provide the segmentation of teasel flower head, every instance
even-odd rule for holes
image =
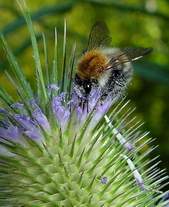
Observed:
[[[114,206],[118,207],[125,206],[129,207],[138,206],[164,206],[166,202],[158,202],[165,195],[161,190],[163,186],[167,183],[164,171],[157,168],[157,163],[156,158],[152,160],[147,159],[149,154],[153,149],[146,146],[151,143],[152,139],[148,137],[148,133],[143,133],[138,129],[142,124],[134,119],[131,114],[133,111],[129,106],[129,102],[124,99],[119,101],[113,100],[108,95],[105,101],[100,102],[101,91],[99,89],[91,91],[87,101],[83,97],[79,98],[79,93],[78,89],[74,87],[72,79],[75,53],[75,45],[73,47],[68,66],[66,64],[66,24],[65,22],[63,48],[63,63],[62,67],[58,67],[57,42],[57,33],[55,30],[54,60],[53,61],[52,76],[51,77],[49,67],[45,67],[48,75],[47,81],[45,81],[39,55],[37,42],[30,16],[27,6],[24,3],[21,7],[30,32],[36,69],[37,92],[33,91],[30,85],[27,81],[13,53],[2,34],[1,37],[6,53],[16,78],[21,87],[6,73],[16,89],[21,100],[20,102],[15,102],[7,92],[1,86],[0,91],[0,96],[3,106],[0,111],[0,206],[41,206],[45,207],[60,206],[69,207],[82,206],[103,207]],[[47,54],[45,38],[43,35],[45,56],[47,63]],[[62,76],[59,81],[58,71],[62,69]]]

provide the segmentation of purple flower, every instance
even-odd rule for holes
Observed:
[[[33,120],[29,117],[25,115],[22,116],[22,115],[15,114],[11,116],[16,120],[16,123],[17,121],[20,125],[20,129],[22,129],[22,134],[24,134],[31,138],[37,140],[35,141],[40,141],[44,140],[44,137],[36,121],[37,120]]]
[[[70,109],[63,106],[62,103],[63,101],[64,103],[64,100],[66,93],[62,93],[57,97],[55,97],[52,103],[53,110],[58,124],[62,131],[63,132],[65,131],[69,116],[70,116]]]
[[[18,127],[11,124],[8,128],[3,128],[5,127],[0,126],[0,137],[11,140],[16,142],[20,142],[21,141],[23,137],[18,128]]]
[[[3,114],[8,114],[8,111],[5,109],[6,110],[2,109],[4,110],[0,109],[0,113]]]
[[[46,117],[42,112],[40,109],[36,109],[33,113],[33,116],[37,122],[41,125],[48,134],[51,134],[51,128],[49,123]]]
[[[107,97],[105,101],[100,101],[101,95],[102,95],[101,90],[92,90],[88,98],[87,99],[83,97],[79,97],[79,93],[77,89],[75,89],[71,99],[69,102],[70,107],[72,112],[72,126],[75,134],[83,127],[86,122],[87,118],[90,114],[91,113],[93,113],[92,117],[89,123],[84,136],[87,136],[94,128],[100,120],[105,113],[107,112],[110,107],[112,103],[112,99],[111,101],[110,97]]]
[[[102,183],[103,184],[107,184],[108,180],[108,177],[102,177],[101,181]]]
[[[22,107],[20,108],[24,107],[24,104],[23,103],[19,103],[17,102],[11,105],[12,108],[17,107]]]
[[[43,127],[44,131],[46,131],[47,134],[51,134],[51,130],[50,125],[46,117],[42,112],[37,106],[36,102],[33,98],[30,102],[32,106],[37,108],[32,112],[32,117],[28,116],[24,107],[24,104],[20,103],[15,103],[10,107],[19,107],[21,112],[24,115],[18,114],[10,114],[7,110],[1,111],[1,114],[5,114],[8,118],[2,119],[3,125],[0,126],[0,137],[8,139],[14,141],[22,143],[23,142],[24,144],[24,138],[23,138],[25,135],[37,141],[38,142],[42,142],[40,141],[44,140],[44,136],[40,128],[41,127]]]
[[[52,84],[45,87],[48,89],[53,89],[57,91],[59,90],[59,87],[54,84]]]

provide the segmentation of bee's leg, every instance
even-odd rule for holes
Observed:
[[[83,99],[79,97],[79,106],[82,108],[83,112],[86,108],[88,114],[89,110],[88,99],[89,98]]]
[[[83,110],[87,110],[87,113],[89,113],[89,101],[87,97],[84,101],[83,99],[83,107],[82,105],[83,109]]]
[[[88,114],[89,112],[89,108],[88,99],[86,99],[87,111]]]

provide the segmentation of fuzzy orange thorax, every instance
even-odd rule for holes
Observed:
[[[102,73],[103,73],[106,68],[107,62],[108,64],[108,59],[106,55],[102,52],[98,50],[91,50],[89,51],[88,51],[83,55],[78,64],[77,71],[78,76],[82,79],[84,80],[89,79],[98,79]]]

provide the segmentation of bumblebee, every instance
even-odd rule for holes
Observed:
[[[114,98],[118,98],[124,93],[126,88],[130,82],[132,78],[133,71],[132,67],[131,62],[140,58],[152,52],[152,48],[135,47],[137,48],[129,47],[125,48],[122,50],[118,48],[114,48],[109,47],[112,39],[108,28],[105,22],[97,21],[93,26],[90,32],[87,49],[83,53],[77,64],[77,69],[74,82],[76,87],[80,92],[80,96],[87,98],[92,90],[101,88],[102,92],[102,99],[110,95]]]

